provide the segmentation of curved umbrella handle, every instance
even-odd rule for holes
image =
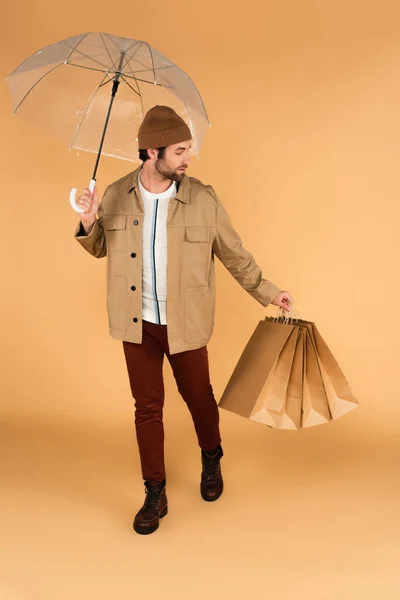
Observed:
[[[76,203],[76,196],[77,190],[76,188],[72,188],[70,194],[70,203],[72,207],[75,211],[79,213],[83,213],[85,212],[83,208],[79,207]],[[89,187],[90,192],[93,193],[96,182],[93,178],[90,182]]]

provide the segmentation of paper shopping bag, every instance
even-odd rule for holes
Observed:
[[[304,354],[303,383],[303,392],[301,428],[322,424],[330,421],[332,417],[317,355],[309,330],[305,327],[304,332],[304,339],[305,343]]]
[[[295,429],[313,426],[329,422],[333,418],[329,403],[315,344],[311,334],[313,323],[300,319],[294,319],[293,321],[298,331],[296,349],[286,387],[286,393],[284,398],[283,386],[281,386],[281,404],[279,408],[274,406],[267,396],[263,401],[268,408],[268,413],[273,419],[275,428],[286,429]],[[279,357],[277,363],[269,376],[265,387],[270,390],[277,386],[279,382],[275,375],[279,368]],[[268,318],[282,323],[293,320],[281,317],[277,319]]]
[[[317,353],[330,408],[332,414],[332,418],[336,419],[360,405],[354,396],[347,379],[317,328],[314,322],[308,326]]]
[[[279,355],[295,326],[290,324],[284,324],[268,320],[259,322],[248,342],[231,376],[219,402],[219,407],[247,418],[251,416],[270,373],[274,366]],[[258,410],[258,420],[274,427],[274,421],[265,409]]]
[[[307,321],[295,317],[294,322],[300,327],[305,327],[309,332],[318,360],[320,371],[328,402],[331,419],[336,419],[359,406],[359,402],[355,397],[350,387],[349,383],[328,346],[319,331],[315,323],[311,321]],[[277,320],[285,322],[288,320],[281,317]]]
[[[296,428],[291,422],[287,422],[285,412],[285,408],[289,381],[296,350],[299,333],[299,328],[294,327],[276,360],[259,395],[258,399],[250,416],[250,419],[264,423],[266,419],[265,413],[269,414],[267,420],[271,424],[270,416],[272,419],[272,426],[282,428]]]
[[[303,390],[303,374],[304,352],[304,343],[305,330],[302,328],[297,328],[296,345],[290,371],[286,389],[286,394],[283,406],[279,412],[269,411],[274,421],[274,426],[278,429],[300,429],[302,416]]]

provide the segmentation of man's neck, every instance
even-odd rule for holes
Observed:
[[[171,180],[164,177],[156,171],[154,173],[150,172],[144,165],[140,172],[140,179],[141,183],[146,190],[151,193],[160,194],[166,191],[170,188],[173,183]]]

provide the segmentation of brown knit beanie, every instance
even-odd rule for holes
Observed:
[[[171,108],[167,106],[156,105],[147,112],[138,130],[138,145],[139,149],[159,148],[175,144],[192,139],[191,131],[183,119]]]

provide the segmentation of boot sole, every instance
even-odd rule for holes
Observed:
[[[219,499],[222,494],[223,490],[223,487],[221,491],[217,496],[211,497],[205,496],[202,489],[200,489],[201,493],[202,499],[208,502],[213,502]]]
[[[152,527],[145,527],[137,526],[135,522],[134,521],[133,527],[135,531],[139,534],[144,535],[150,534],[156,531],[159,527],[159,523]],[[162,512],[160,515],[160,519],[167,515],[168,511],[168,507],[166,507]]]

